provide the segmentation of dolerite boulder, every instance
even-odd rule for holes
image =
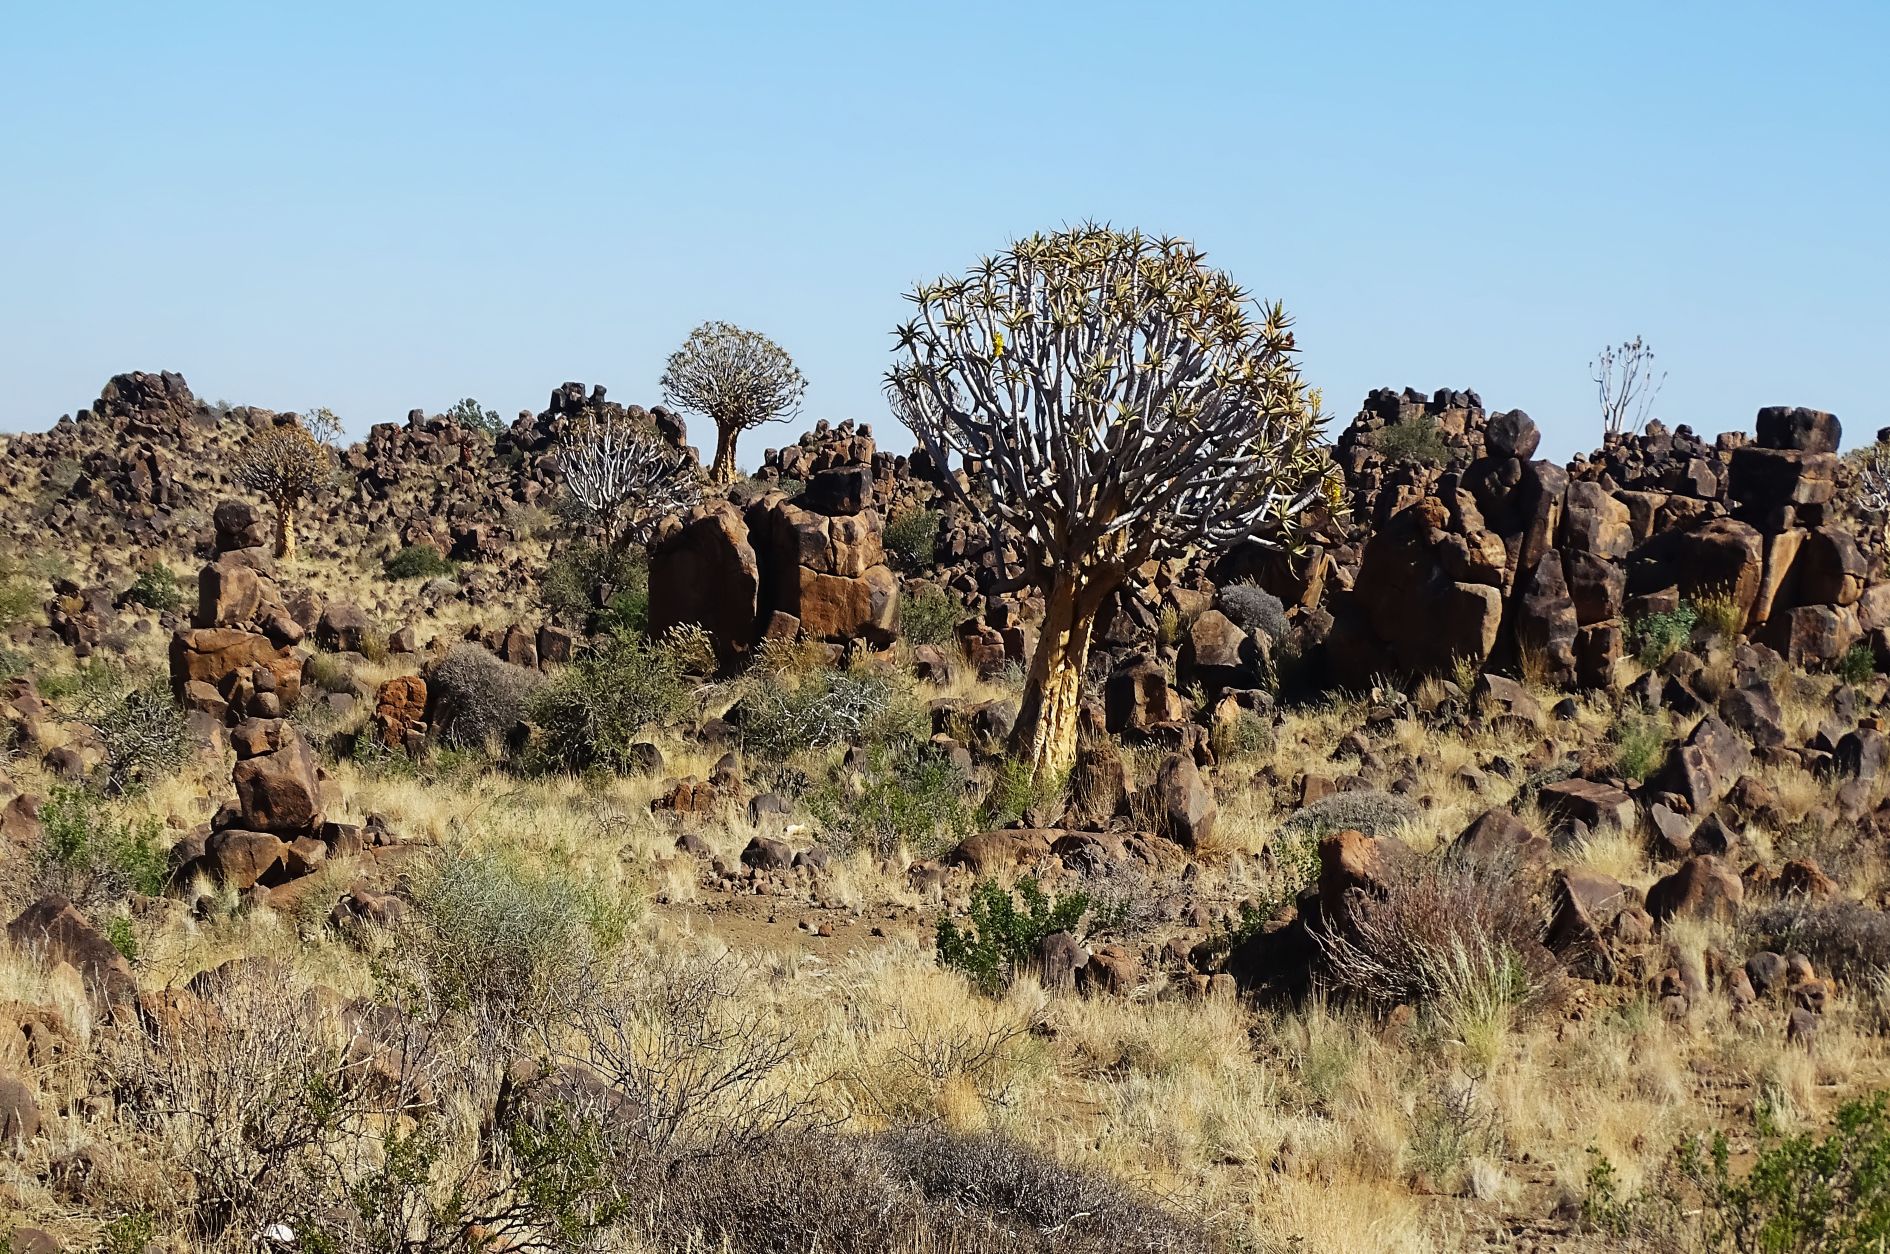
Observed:
[[[1647,596],[1671,589],[1689,600],[1726,596],[1744,620],[1750,618],[1761,589],[1765,567],[1763,536],[1752,526],[1733,518],[1716,518],[1687,530],[1661,533],[1636,549],[1629,559],[1627,591],[1631,596]]]
[[[1177,677],[1184,688],[1199,685],[1211,700],[1228,688],[1254,688],[1262,681],[1262,652],[1259,635],[1245,631],[1219,610],[1211,609],[1200,613],[1186,631],[1178,660]]]
[[[1752,755],[1744,739],[1717,716],[1710,714],[1700,720],[1683,743],[1673,750],[1661,782],[1668,789],[1686,798],[1696,817],[1708,814],[1752,765]]]
[[[1152,789],[1158,829],[1161,834],[1190,850],[1197,850],[1211,838],[1218,813],[1218,808],[1211,788],[1201,775],[1192,757],[1184,753],[1172,753],[1165,758],[1158,770]]]
[[[315,631],[316,641],[327,649],[339,652],[361,652],[364,644],[374,630],[372,621],[363,610],[349,602],[330,602],[324,609]]]
[[[230,736],[238,757],[233,773],[241,814],[241,826],[247,830],[287,836],[312,834],[320,828],[322,819],[318,772],[314,754],[289,721],[251,719],[238,726]]]
[[[698,625],[708,631],[725,666],[750,652],[757,639],[760,574],[756,553],[749,541],[747,525],[733,506],[723,503],[706,511],[657,544],[650,555],[649,587],[651,630],[659,638],[677,625]]]
[[[1841,424],[1834,414],[1802,407],[1772,406],[1759,409],[1756,420],[1757,442],[1763,448],[1811,453],[1836,453],[1841,442]]]
[[[96,1001],[110,1008],[129,1004],[136,995],[136,984],[127,960],[85,915],[63,897],[55,895],[39,899],[8,924],[7,936],[15,947],[37,954],[49,966],[65,963],[76,969]]]
[[[1506,556],[1503,541],[1481,525],[1465,534],[1452,531],[1450,509],[1440,498],[1428,497],[1395,514],[1367,543],[1350,601],[1340,607],[1330,645],[1340,681],[1360,685],[1389,670],[1413,674],[1446,672],[1459,658],[1481,663],[1495,649],[1502,620]]]
[[[827,514],[782,499],[771,499],[749,511],[749,532],[760,570],[759,607],[764,618],[779,613],[794,616],[807,636],[837,642],[863,640],[880,647],[891,643],[897,626],[899,583],[884,560],[883,521],[876,511],[865,506],[847,510],[854,498],[838,490],[821,499],[844,508]],[[822,473],[843,478],[858,468],[844,467]]]
[[[234,499],[225,499],[217,505],[212,515],[216,550],[221,553],[260,547],[269,541],[268,526],[260,510],[250,502]]]

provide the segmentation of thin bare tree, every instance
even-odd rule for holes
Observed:
[[[1288,522],[1318,496],[1326,466],[1317,396],[1300,380],[1290,322],[1280,304],[1261,305],[1188,242],[1088,225],[1025,239],[962,276],[919,285],[908,297],[920,312],[897,332],[899,362],[886,378],[890,402],[942,470],[958,455],[968,483],[944,475],[949,490],[1021,557],[1021,570],[998,588],[1032,586],[1044,593],[1044,615],[1011,745],[1011,752],[1037,776],[1067,770],[1074,758],[1083,676],[1097,612],[1142,564],[1249,540],[1284,544]]]
[[[706,415],[717,427],[717,447],[709,475],[716,484],[728,484],[736,478],[735,451],[741,431],[769,422],[785,420],[797,413],[807,382],[786,352],[765,335],[716,320],[697,327],[669,360],[660,382],[666,399],[677,407]]]
[[[1645,424],[1649,408],[1665,383],[1666,372],[1654,373],[1654,353],[1639,335],[1618,346],[1604,347],[1591,364],[1592,377],[1597,386],[1605,436],[1612,437],[1639,432]]]

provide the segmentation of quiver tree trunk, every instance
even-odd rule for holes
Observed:
[[[294,561],[297,554],[297,538],[293,503],[288,501],[278,501],[276,508],[275,556],[279,559]]]
[[[1084,680],[1097,610],[1111,589],[1073,574],[1059,574],[1047,595],[1038,642],[1030,664],[1020,708],[1009,745],[1010,754],[1036,781],[1057,780],[1067,773],[1075,761]]]
[[[717,444],[710,474],[711,480],[718,484],[729,484],[734,482],[737,476],[735,461],[736,442],[739,434],[739,427],[718,427]]]

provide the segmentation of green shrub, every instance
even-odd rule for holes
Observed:
[[[774,672],[757,678],[739,702],[739,722],[743,748],[752,757],[780,761],[803,751],[845,744],[867,745],[900,739],[925,740],[930,732],[929,717],[905,684],[889,675],[868,672],[822,670],[795,677]]]
[[[25,575],[20,564],[9,559],[0,559],[0,634],[32,620],[39,610],[41,598],[34,585]]]
[[[443,416],[466,428],[480,431],[494,438],[504,433],[507,427],[497,411],[485,408],[475,399],[469,397],[461,400],[447,410]]]
[[[694,711],[694,686],[682,650],[667,643],[653,643],[636,636],[614,636],[581,657],[538,693],[531,705],[531,719],[541,732],[542,766],[579,772],[596,767],[622,773],[633,768],[632,748],[648,727],[676,722]]]
[[[92,720],[103,747],[102,789],[109,794],[129,794],[142,790],[155,780],[171,777],[192,758],[194,751],[185,717],[165,687],[155,684],[128,693],[111,704]]]
[[[457,564],[448,560],[435,548],[429,545],[412,545],[403,548],[384,563],[386,577],[396,580],[423,578],[457,578],[459,568]]]
[[[1261,753],[1273,744],[1273,725],[1271,720],[1253,711],[1243,710],[1232,718],[1219,720],[1210,728],[1210,744],[1217,760],[1225,761]]]
[[[974,826],[967,779],[948,757],[922,742],[896,741],[876,745],[868,752],[863,784],[858,792],[851,791],[839,775],[808,795],[808,806],[821,825],[828,843],[843,851],[864,847],[884,858],[903,847],[919,858],[935,857],[967,836]]]
[[[1625,1238],[1660,1238],[1667,1244],[1735,1254],[1863,1254],[1883,1248],[1890,1235],[1890,1120],[1885,1093],[1841,1105],[1828,1132],[1784,1136],[1762,1106],[1756,1114],[1757,1144],[1749,1168],[1736,1173],[1728,1140],[1723,1132],[1687,1138],[1637,1195],[1623,1196],[1613,1163],[1592,1148],[1582,1215],[1590,1228]]]
[[[565,546],[548,564],[539,585],[539,596],[550,615],[564,626],[622,634],[644,634],[648,625],[648,580],[647,555],[637,547],[615,554],[608,547],[582,540]]]
[[[1431,465],[1442,465],[1450,460],[1452,449],[1441,429],[1433,418],[1427,416],[1411,420],[1396,422],[1378,431],[1373,437],[1373,445],[1389,459],[1397,461],[1415,461]]]
[[[1020,877],[1013,893],[992,880],[981,881],[972,891],[968,911],[968,927],[960,928],[947,914],[939,919],[935,938],[940,964],[965,974],[986,993],[996,993],[1020,970],[1034,960],[1043,938],[1057,932],[1077,933],[1092,906],[1088,895],[1079,891],[1050,898],[1032,876]]]
[[[126,600],[158,612],[177,611],[185,602],[185,595],[174,572],[163,563],[154,563],[141,570],[126,592]]]
[[[1668,729],[1659,713],[1642,706],[1635,706],[1621,711],[1610,732],[1615,768],[1623,778],[1637,783],[1645,780],[1663,765],[1666,759],[1669,741]]]
[[[41,696],[55,702],[67,702],[79,708],[98,708],[114,700],[123,693],[126,683],[124,668],[109,658],[96,656],[80,662],[70,671],[55,671],[38,678],[38,688]]]
[[[434,992],[451,1004],[519,1008],[543,1004],[588,956],[607,952],[622,942],[633,912],[602,897],[589,882],[563,868],[537,869],[501,853],[441,851],[412,878],[413,900],[422,929],[410,947]]]
[[[943,645],[952,642],[954,629],[967,616],[964,606],[946,590],[930,583],[910,584],[900,603],[900,628],[905,638],[914,645]]]
[[[933,564],[942,518],[939,511],[926,508],[908,509],[894,516],[885,525],[883,539],[886,549],[897,557],[905,569],[916,570],[928,568]]]
[[[1834,664],[1834,673],[1847,684],[1860,685],[1868,681],[1877,671],[1875,654],[1870,645],[1861,642],[1851,646]]]
[[[42,835],[32,857],[36,886],[41,893],[56,892],[81,905],[120,899],[131,891],[154,897],[164,892],[169,873],[167,850],[158,842],[163,829],[158,817],[149,815],[133,820],[117,820],[98,798],[77,787],[56,786],[38,812]]]
[[[1691,603],[1683,601],[1673,610],[1655,612],[1632,620],[1628,626],[1628,645],[1643,666],[1652,669],[1659,666],[1688,643],[1699,618],[1698,612]]]
[[[1064,807],[1068,779],[1067,775],[1050,772],[1035,772],[1025,763],[1005,758],[995,768],[991,785],[979,809],[978,821],[986,828],[1007,827],[1019,822],[1032,812],[1051,812],[1050,822]]]

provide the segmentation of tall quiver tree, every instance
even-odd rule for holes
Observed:
[[[668,361],[660,382],[666,400],[679,408],[703,414],[717,426],[717,446],[709,477],[720,485],[736,479],[735,453],[740,432],[767,422],[786,420],[797,413],[807,382],[786,352],[764,335],[722,322],[708,322],[696,328]]]
[[[1327,468],[1318,398],[1299,378],[1289,320],[1280,305],[1261,306],[1187,242],[1088,225],[1023,240],[964,275],[921,285],[908,295],[919,314],[897,332],[898,363],[886,378],[892,406],[942,470],[955,452],[970,473],[963,488],[951,473],[941,476],[972,513],[1013,549],[1023,565],[1007,586],[1034,586],[1044,594],[1044,617],[1009,749],[1037,777],[1062,773],[1073,763],[1084,674],[1097,612],[1141,565],[1249,540],[1287,544],[1293,518],[1318,496]]]
[[[251,435],[241,447],[231,469],[236,482],[263,497],[276,513],[275,557],[293,561],[297,553],[297,517],[305,501],[327,489],[334,481],[338,467],[333,445],[340,432],[339,422],[329,409],[317,409]]]

